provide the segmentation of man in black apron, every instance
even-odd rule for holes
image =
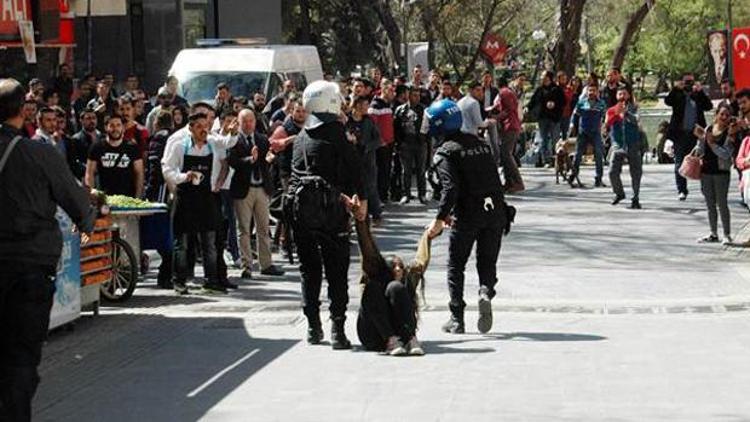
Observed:
[[[180,295],[188,292],[185,282],[188,276],[187,244],[190,236],[194,235],[199,238],[202,251],[205,279],[204,290],[208,293],[226,293],[226,289],[219,281],[217,271],[217,252],[215,244],[216,232],[222,223],[217,201],[211,187],[211,175],[214,163],[214,148],[208,141],[209,122],[207,114],[197,113],[190,116],[189,121],[190,136],[171,145],[165,159],[164,176],[176,186],[176,198],[173,211],[173,218],[175,237],[175,250],[174,254],[175,272],[174,288]]]

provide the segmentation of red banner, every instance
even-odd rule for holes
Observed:
[[[732,60],[734,79],[737,90],[745,88],[750,88],[750,27],[746,28],[738,28],[733,30],[731,47],[732,55]]]
[[[32,12],[30,0],[4,0],[0,2],[0,39],[5,40],[20,40],[18,22],[21,21],[28,21],[32,20]]]
[[[482,42],[481,51],[485,57],[495,65],[501,64],[504,60],[508,48],[505,40],[499,35],[490,33],[486,35]]]

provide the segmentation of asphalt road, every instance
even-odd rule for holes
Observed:
[[[303,341],[305,326],[299,307],[299,274],[288,264],[285,278],[258,277],[227,296],[181,296],[155,289],[150,276],[126,305],[104,307],[100,316],[81,318],[73,331],[54,332],[45,348],[40,389],[35,402],[35,420],[52,421],[401,421],[507,420],[512,421],[584,420],[643,421],[750,421],[750,404],[745,397],[750,385],[750,334],[747,329],[750,304],[747,257],[744,249],[695,243],[707,230],[706,214],[698,184],[692,184],[688,202],[677,202],[669,166],[646,166],[641,211],[610,206],[610,189],[571,189],[566,185],[555,185],[552,170],[523,169],[528,191],[508,199],[519,209],[517,224],[503,243],[494,329],[485,336],[475,332],[477,278],[471,260],[467,268],[467,335],[442,334],[438,328],[447,316],[446,260],[447,235],[435,241],[419,334],[428,355],[421,358],[390,358],[359,350],[336,352],[325,346],[307,346]],[[388,207],[386,224],[375,233],[382,251],[412,257],[419,235],[433,214],[432,208],[413,204]],[[733,191],[730,199],[735,237],[744,241],[748,212],[738,205],[739,195]],[[357,249],[354,245],[350,280],[350,321],[354,321],[359,294]],[[591,184],[591,168],[585,168],[582,180]],[[346,327],[356,345],[354,323]]]

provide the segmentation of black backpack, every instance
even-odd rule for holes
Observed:
[[[341,192],[322,177],[310,173],[306,149],[306,142],[310,139],[306,132],[302,131],[298,136],[296,142],[301,144],[305,166],[304,173],[299,176],[299,180],[291,196],[290,207],[291,217],[295,227],[314,232],[336,233],[345,230],[348,218],[346,209],[341,199]]]

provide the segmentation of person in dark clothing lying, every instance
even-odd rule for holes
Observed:
[[[420,287],[424,295],[424,274],[429,263],[431,238],[425,232],[420,241],[415,260],[407,267],[398,256],[383,257],[374,241],[367,220],[355,220],[362,260],[362,275],[360,282],[363,290],[357,324],[358,337],[365,350],[382,352],[392,356],[414,355],[419,356],[425,354],[416,337],[418,313],[417,288]]]

